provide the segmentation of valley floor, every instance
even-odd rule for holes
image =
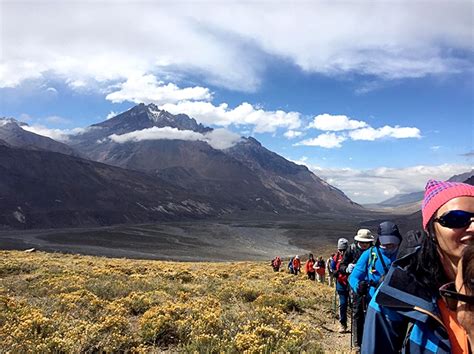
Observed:
[[[334,289],[308,280],[304,274],[296,276],[283,272],[274,272],[267,262],[228,262],[212,263],[178,262],[120,259],[38,252],[0,251],[0,351],[73,352],[111,351],[158,352],[165,350],[184,352],[260,352],[267,351],[290,352],[349,352],[349,334],[337,334],[332,312]]]

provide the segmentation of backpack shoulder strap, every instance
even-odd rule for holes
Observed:
[[[379,247],[376,247],[377,253],[382,265],[384,270],[384,274],[387,274],[388,270],[388,269],[382,256],[380,252],[380,251]]]

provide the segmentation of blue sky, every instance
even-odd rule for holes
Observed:
[[[26,2],[0,1],[1,11],[0,116],[13,117],[29,124],[32,131],[61,140],[87,126],[104,120],[141,102],[154,103],[173,113],[187,113],[204,124],[258,139],[266,147],[293,161],[306,165],[318,175],[344,191],[353,200],[363,203],[382,201],[396,194],[421,190],[429,177],[444,178],[473,169],[474,139],[474,20],[471,1],[303,2],[190,2],[106,1],[96,2],[50,1]]]

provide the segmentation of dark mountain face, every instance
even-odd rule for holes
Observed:
[[[25,130],[20,127],[27,124],[22,123],[10,118],[8,119],[0,119],[0,140],[2,140],[11,147],[16,147],[31,150],[40,150],[51,151],[74,156],[79,156],[79,154],[67,145],[56,141],[50,138],[39,135]]]
[[[205,195],[233,200],[243,204],[245,209],[251,209],[254,204],[277,211],[306,212],[356,209],[361,208],[352,202],[341,192],[318,178],[305,167],[294,164],[262,147],[260,143],[253,138],[245,139],[230,149],[216,150],[204,141],[170,140],[148,140],[119,143],[108,138],[113,134],[120,135],[153,127],[169,127],[203,134],[212,131],[185,115],[174,115],[158,109],[155,105],[145,105],[141,104],[109,120],[90,127],[86,133],[76,136],[72,141],[74,147],[93,160],[116,166],[145,172],[156,175],[177,186],[196,191]]]
[[[163,127],[169,127],[176,128],[180,130],[188,130],[203,133],[213,130],[211,128],[207,128],[198,123],[193,119],[184,114],[174,115],[168,112],[160,110],[156,105],[152,104],[147,105],[143,104],[139,104],[131,109],[99,124],[92,125],[92,127],[99,128],[109,131],[114,134],[122,134],[133,131],[154,127],[162,128]]]
[[[298,165],[263,147],[259,142],[252,138],[249,138],[225,151],[227,154],[251,169],[266,188],[270,189],[282,204],[293,210],[303,211],[314,210],[339,211],[347,209],[357,209],[361,207],[353,202],[339,190],[330,185],[309,171],[307,167]]]
[[[232,205],[216,198],[209,198],[205,196],[197,196],[191,192],[181,190],[157,177],[57,153],[42,151],[29,151],[0,145],[0,225],[24,228],[34,228],[103,225],[122,223],[139,223],[183,218],[184,217],[197,218],[215,215],[231,211]]]

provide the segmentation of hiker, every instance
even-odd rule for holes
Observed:
[[[313,254],[309,254],[308,260],[307,261],[305,265],[305,269],[309,280],[315,280],[315,271],[314,266],[316,263]]]
[[[456,317],[458,322],[467,332],[471,353],[474,353],[474,244],[471,244],[464,249],[462,257],[458,264],[458,272],[454,283],[448,283],[440,288],[440,293],[443,297],[449,309],[456,312]]]
[[[374,237],[370,230],[366,229],[359,229],[354,237],[354,242],[349,247],[341,263],[340,271],[347,276],[349,276],[362,253],[373,245]],[[351,292],[352,307],[351,336],[352,346],[359,347],[361,342],[364,322],[365,311],[363,297],[356,292]]]
[[[367,306],[377,287],[381,283],[391,264],[396,259],[398,248],[402,239],[397,225],[389,221],[381,223],[378,228],[378,236],[376,244],[361,254],[348,279],[353,294],[354,304],[359,301],[359,308],[354,309],[353,340],[354,347],[359,348],[361,347],[363,332],[365,312]]]
[[[271,264],[273,268],[274,272],[279,272],[282,262],[280,257],[278,256],[277,256],[272,260]]]
[[[324,283],[325,273],[325,263],[321,255],[318,260],[314,265],[314,269],[316,270],[317,278],[318,282],[320,283]]]
[[[300,259],[298,255],[296,255],[293,260],[292,263],[293,269],[293,273],[291,273],[297,276],[301,269],[301,263]]]
[[[335,254],[333,253],[326,261],[327,276],[328,284],[331,287],[333,287],[333,270],[331,266],[331,261]]]
[[[339,332],[343,333],[347,331],[347,309],[349,293],[348,289],[347,276],[344,272],[339,271],[340,266],[345,253],[348,247],[348,240],[344,238],[339,238],[337,246],[338,250],[332,259],[331,266],[334,271],[334,275],[336,284],[336,288],[335,288],[339,298]]]
[[[290,274],[294,274],[294,270],[293,265],[294,257],[291,257],[288,264],[288,269]]]
[[[422,225],[425,232],[421,240],[421,245],[415,248],[413,252],[395,261],[371,300],[367,311],[362,344],[362,353],[396,353],[400,352],[435,353],[469,353],[467,335],[457,321],[455,314],[449,311],[446,303],[439,294],[439,288],[445,283],[454,281],[456,277],[457,265],[463,251],[474,236],[474,186],[462,183],[429,180],[425,188],[425,193],[422,205]]]

